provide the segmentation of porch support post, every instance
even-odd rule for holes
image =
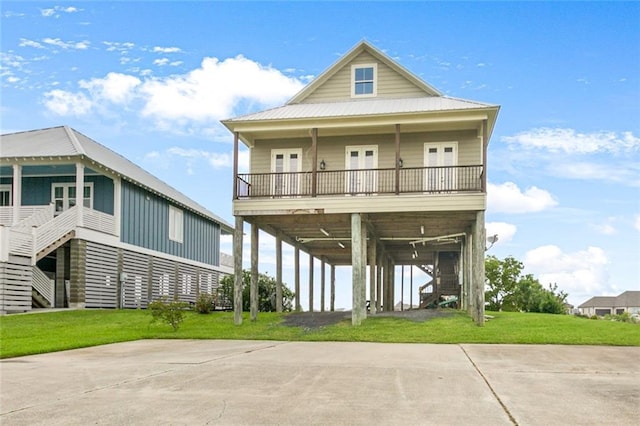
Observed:
[[[382,308],[383,304],[382,297],[383,293],[382,290],[383,278],[382,257],[377,255],[376,274],[376,290],[375,311],[380,313]]]
[[[325,275],[326,263],[324,258],[322,258],[321,261],[321,280],[320,278],[321,284],[320,305],[320,311],[323,312],[325,311]]]
[[[258,305],[258,267],[259,235],[259,229],[257,225],[252,223],[251,226],[251,272],[250,295],[250,317],[251,321],[257,321]]]
[[[400,297],[401,307],[401,311],[404,311],[404,265],[405,264],[401,265],[401,293]]]
[[[466,310],[468,314],[474,318],[472,310],[473,306],[473,296],[474,292],[473,285],[473,270],[474,268],[473,263],[474,243],[473,228],[472,224],[471,232],[467,232],[466,237],[466,258],[467,262],[465,270],[466,286]]]
[[[84,196],[84,165],[79,161],[76,165],[76,181],[75,185],[76,189],[76,206],[78,206],[77,221],[77,226],[82,228],[83,224]]]
[[[243,252],[243,228],[244,222],[242,216],[235,216],[235,223],[233,244],[234,258],[234,324],[238,325],[242,324],[242,308],[243,302],[242,298],[243,284],[242,256]]]
[[[485,272],[484,258],[485,248],[485,231],[484,227],[485,221],[484,219],[485,215],[484,211],[478,211],[476,215],[476,222],[472,225],[473,229],[474,243],[473,252],[473,279],[472,283],[473,287],[473,299],[472,316],[478,326],[484,326],[484,294]]]
[[[238,164],[239,138],[239,134],[236,130],[234,133],[233,162],[233,180],[232,178],[233,187],[232,192],[234,201],[238,198]]]
[[[488,138],[488,122],[486,118],[482,122],[482,159],[483,169],[482,176],[482,191],[486,193],[487,187],[487,160]]]
[[[22,187],[22,166],[18,164],[13,164],[13,174],[12,197],[12,223],[13,225],[17,224],[20,220],[20,214]]]
[[[413,265],[410,265],[410,309],[413,309]]]
[[[352,325],[360,325],[363,319],[366,319],[366,308],[365,304],[366,290],[366,227],[363,226],[361,215],[358,213],[351,213],[351,220],[352,258]]]
[[[377,303],[378,295],[376,291],[377,287],[377,241],[373,240],[373,236],[370,246],[369,259],[369,277],[370,281],[369,292],[369,304],[371,313],[377,313],[376,307]]]
[[[335,265],[330,265],[330,310],[332,313],[335,309]]]
[[[389,260],[386,256],[383,261],[383,302],[382,311],[389,311],[389,295],[390,291],[389,268]]]
[[[395,192],[397,196],[400,192],[400,124],[396,124],[395,127]]]
[[[283,312],[282,287],[282,238],[278,233],[276,236],[276,312]]]
[[[300,287],[300,249],[297,247],[295,247],[294,254],[294,280],[295,302],[295,312],[301,312]]]
[[[389,266],[390,280],[390,292],[389,296],[390,300],[389,306],[391,312],[395,310],[395,264],[392,259],[389,260],[390,268]]]
[[[317,152],[317,143],[318,129],[313,127],[312,132],[312,193],[312,197],[316,197],[317,193],[317,159],[318,161]]]
[[[309,296],[308,294],[309,306],[308,311],[313,313],[314,307],[314,258],[309,252]]]

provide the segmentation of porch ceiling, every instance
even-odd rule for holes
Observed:
[[[471,225],[475,220],[476,211],[457,211],[452,212],[379,213],[363,215],[368,227],[369,247],[373,238],[378,242],[378,256],[381,249],[392,257],[396,264],[431,264],[433,251],[459,251],[462,237],[416,243],[415,248],[409,242],[425,238],[433,238],[462,233],[470,231]],[[246,221],[256,224],[261,229],[273,235],[280,234],[284,242],[297,246],[302,250],[333,265],[351,265],[351,214],[306,214],[304,215],[272,215],[245,217]],[[418,258],[413,258],[414,250],[418,253]],[[424,226],[424,235],[420,230]]]

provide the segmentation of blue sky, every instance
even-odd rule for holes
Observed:
[[[489,148],[488,234],[498,233],[500,239],[488,252],[501,258],[511,255],[525,263],[525,272],[534,274],[544,284],[557,283],[576,305],[595,295],[612,295],[640,288],[640,3],[630,2],[475,2],[279,2],[58,2],[2,1],[1,8],[0,85],[1,133],[56,126],[66,124],[120,153],[232,223],[231,204],[232,137],[219,123],[220,119],[280,105],[364,38],[446,95],[502,105]],[[261,272],[274,273],[273,239],[261,237]],[[351,302],[348,271],[339,271],[337,306],[347,308]],[[292,287],[292,250],[285,248],[285,281]],[[231,239],[224,241],[225,250],[231,252]],[[416,273],[416,287],[425,280]],[[302,302],[308,297],[303,281]],[[247,164],[247,154],[243,151],[240,161]]]

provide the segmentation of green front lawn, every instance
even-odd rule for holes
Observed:
[[[465,313],[454,311],[454,315],[421,323],[403,319],[370,316],[360,327],[352,327],[349,321],[317,329],[284,326],[280,323],[286,314],[260,313],[257,322],[251,322],[245,314],[243,326],[233,325],[233,313],[227,312],[204,315],[188,312],[178,331],[173,333],[171,326],[158,322],[151,324],[151,312],[136,310],[77,310],[19,315],[0,316],[0,358],[4,358],[143,339],[234,339],[300,341],[355,341],[401,343],[479,343],[605,345],[640,346],[640,325],[600,320],[592,320],[563,315],[500,312],[489,314],[496,316],[481,327],[477,327]]]

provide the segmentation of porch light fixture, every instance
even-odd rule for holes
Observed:
[[[319,165],[321,170],[325,170],[326,168],[326,163],[324,159],[322,159]]]
[[[320,231],[327,237],[331,236],[330,235],[330,233],[326,230],[324,228],[320,228]]]
[[[401,169],[403,166],[403,159],[401,158],[400,157],[398,161],[398,165]]]
[[[343,249],[345,249],[345,245],[341,242],[338,242],[338,246]]]
[[[425,230],[424,229],[424,225],[421,225],[420,227],[420,231],[421,235],[424,235]]]

